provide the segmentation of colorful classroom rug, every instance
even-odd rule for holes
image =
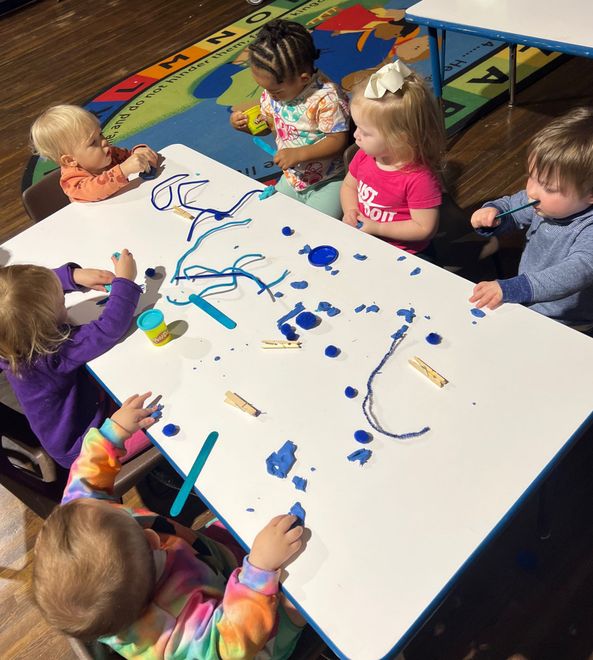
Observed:
[[[276,0],[261,7],[245,18],[116,83],[84,105],[101,120],[104,133],[112,143],[127,147],[144,142],[158,150],[169,144],[182,143],[262,182],[274,180],[279,173],[268,155],[254,144],[248,135],[233,131],[228,120],[230,111],[256,105],[260,93],[251,76],[246,60],[246,48],[264,23],[274,18],[295,20],[310,28],[321,55],[318,61],[318,68],[348,90],[370,70],[398,57],[430,79],[429,47],[426,29],[404,22],[404,11],[414,0]],[[450,135],[474,119],[508,97],[508,48],[501,42],[450,32],[447,36],[444,97],[446,125]],[[517,81],[519,89],[563,61],[565,56],[528,47],[517,48]],[[23,177],[23,190],[55,167],[54,163],[32,158]]]

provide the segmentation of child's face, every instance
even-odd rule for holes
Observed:
[[[526,186],[526,192],[529,198],[533,200],[539,200],[539,202],[534,208],[538,215],[547,217],[560,219],[565,218],[583,211],[593,203],[593,195],[582,196],[573,189],[567,189],[562,193],[557,182],[548,182],[540,181],[536,170],[532,170],[528,178]]]
[[[366,154],[372,157],[380,158],[388,155],[385,140],[379,132],[364,116],[356,105],[352,105],[351,110],[352,118],[357,127],[354,136],[356,143]]]
[[[254,79],[257,84],[266,90],[272,99],[276,101],[283,102],[290,101],[298,96],[307,86],[311,80],[313,74],[307,73],[302,73],[289,80],[278,83],[274,75],[267,71],[252,65],[251,70]]]
[[[109,144],[100,131],[99,126],[75,148],[70,156],[72,160],[72,165],[80,167],[92,173],[99,173],[106,169],[111,163],[111,157],[109,151]]]

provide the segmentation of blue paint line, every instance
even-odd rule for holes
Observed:
[[[180,514],[182,509],[210,454],[219,436],[218,432],[212,431],[207,437],[195,460],[193,465],[189,473],[177,495],[170,509],[170,514],[173,518]]]
[[[267,153],[272,156],[276,156],[276,149],[270,145],[264,140],[258,136],[253,136],[253,143],[261,149]]]
[[[190,294],[189,301],[201,309],[222,325],[228,329],[234,329],[237,325],[237,323],[225,314],[203,298],[195,294]]]

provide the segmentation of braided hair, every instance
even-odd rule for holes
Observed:
[[[304,72],[315,72],[314,60],[319,57],[319,53],[308,30],[298,22],[276,19],[271,21],[262,27],[254,42],[248,46],[250,65],[267,71],[275,77],[277,84],[292,79]]]

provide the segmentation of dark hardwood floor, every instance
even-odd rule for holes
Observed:
[[[557,470],[550,483],[548,512],[552,523],[552,537],[542,542],[538,535],[538,498],[534,495],[463,575],[431,620],[419,632],[405,653],[408,660],[495,660],[514,657],[535,660],[584,660],[593,657],[593,528],[592,522],[593,486],[593,436],[582,439]],[[0,166],[3,176],[0,191],[0,242],[30,225],[20,201],[21,179],[28,157],[28,129],[34,118],[48,105],[57,102],[82,103],[108,85],[254,10],[243,0],[163,0],[91,2],[85,0],[40,0],[0,19],[0,76],[2,95],[0,130]],[[452,201],[445,208],[440,250],[446,265],[471,278],[493,276],[494,265],[512,274],[522,245],[518,239],[502,244],[498,262],[479,257],[484,245],[469,235],[468,213],[484,200],[520,189],[525,179],[524,151],[531,136],[550,119],[576,105],[593,103],[593,60],[573,59],[518,95],[516,108],[500,107],[450,140],[447,186]],[[0,658],[28,659],[75,658],[66,641],[44,624],[31,604],[29,585],[32,545],[42,522],[0,487]],[[558,392],[559,401],[572,393]]]

